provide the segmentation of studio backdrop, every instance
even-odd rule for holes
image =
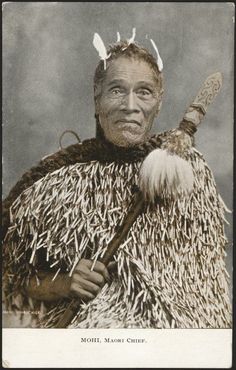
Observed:
[[[234,8],[232,3],[161,3],[143,2],[75,3],[9,2],[3,6],[3,197],[7,196],[9,191],[23,173],[38,162],[42,157],[59,150],[59,138],[64,130],[74,130],[82,140],[95,136],[94,102],[93,97],[93,74],[99,59],[92,43],[94,33],[98,31],[107,46],[117,40],[117,30],[125,40],[132,36],[132,28],[136,27],[136,40],[152,52],[149,38],[153,39],[157,45],[164,65],[164,96],[162,108],[153,128],[153,132],[159,132],[177,127],[185,111],[208,75],[218,71],[223,74],[223,86],[218,96],[209,108],[205,118],[195,136],[197,149],[202,153],[213,171],[218,189],[228,208],[232,209],[233,185],[232,175],[233,161],[233,98]],[[227,263],[228,270],[231,275],[232,237],[232,214],[227,216],[230,225],[225,227],[229,241]],[[63,147],[74,143],[77,139],[68,133],[62,140]]]

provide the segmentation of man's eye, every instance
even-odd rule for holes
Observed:
[[[113,94],[111,95],[114,95],[116,96],[122,94],[122,90],[119,88],[113,88],[109,91]]]
[[[152,92],[150,90],[146,89],[139,89],[137,92],[138,95],[146,97],[152,96]]]

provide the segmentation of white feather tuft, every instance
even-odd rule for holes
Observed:
[[[117,42],[120,42],[121,38],[120,34],[121,33],[117,32]]]
[[[93,44],[99,55],[102,60],[104,60],[104,69],[106,69],[106,60],[109,56],[108,54],[107,56],[107,51],[103,41],[98,33],[95,33],[94,36],[93,40]]]
[[[145,159],[141,167],[140,172],[139,186],[146,200],[153,202],[157,196],[162,197],[166,197],[177,198],[177,197],[190,194],[193,188],[194,177],[191,165],[185,160],[176,155],[169,154],[166,150],[156,149],[149,154]]]
[[[128,45],[129,45],[134,42],[136,34],[136,28],[133,28],[132,31],[132,37],[131,38],[126,41],[128,41]]]
[[[163,70],[163,63],[161,58],[157,47],[155,43],[151,38],[150,40],[155,51],[157,55],[157,62],[158,68],[160,72]]]

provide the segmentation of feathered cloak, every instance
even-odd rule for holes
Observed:
[[[224,233],[224,204],[217,192],[213,176],[202,155],[192,147],[183,156],[192,165],[194,177],[194,190],[191,196],[174,200],[164,198],[160,204],[148,205],[132,226],[126,239],[120,247],[114,258],[117,263],[117,270],[111,284],[106,284],[96,298],[88,304],[83,303],[79,312],[69,327],[92,328],[227,328],[231,326],[231,311],[228,288],[228,274],[225,267],[225,249],[227,242]],[[124,158],[118,155],[114,158],[110,152],[110,160],[92,157],[62,166],[48,173],[23,191],[12,204],[10,210],[10,224],[5,240],[4,258],[6,267],[4,275],[6,304],[12,309],[42,310],[37,314],[32,316],[38,327],[53,327],[68,305],[69,300],[62,300],[52,305],[29,299],[24,294],[24,287],[33,275],[40,285],[40,279],[37,273],[40,268],[54,272],[54,280],[62,271],[71,275],[80,258],[91,258],[95,261],[104,254],[108,243],[115,234],[117,226],[121,224],[132,200],[138,179],[142,156],[138,155]],[[165,139],[165,135],[159,137],[148,151],[161,146]]]

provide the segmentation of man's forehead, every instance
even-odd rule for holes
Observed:
[[[156,84],[157,82],[156,77],[153,71],[146,61],[133,59],[134,58],[126,58],[122,57],[115,60],[111,62],[107,69],[106,76],[104,80],[105,84],[110,84],[116,82],[127,81],[142,82],[146,82],[152,84]]]
[[[106,84],[110,85],[122,83],[123,82],[128,80],[125,77],[125,73],[122,79],[122,77],[120,78],[115,78],[119,76],[115,75],[114,74],[114,78],[108,78],[106,82]],[[138,80],[139,83],[146,83],[155,84],[155,80],[154,82],[153,78],[148,78],[148,76],[144,76],[142,75]],[[131,75],[132,77],[132,74]]]

